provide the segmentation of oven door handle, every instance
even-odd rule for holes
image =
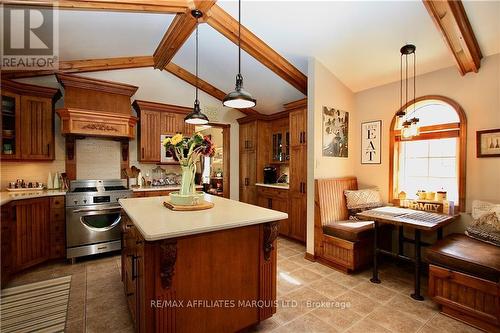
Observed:
[[[114,207],[109,207],[97,209],[79,209],[73,210],[73,213],[90,212],[101,212],[106,211],[117,210],[121,209],[121,206],[112,206]]]
[[[119,217],[110,225],[106,227],[101,228],[97,228],[89,225],[84,221],[84,217],[80,217],[80,221],[84,227],[92,231],[99,232],[103,232],[108,231],[116,227],[121,220],[121,216],[117,216]]]

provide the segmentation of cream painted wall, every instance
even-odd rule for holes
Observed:
[[[307,205],[307,251],[312,254],[314,251],[314,179],[321,178],[339,177],[351,175],[354,175],[354,166],[356,157],[352,148],[355,138],[353,131],[356,118],[354,93],[348,88],[320,62],[314,58],[310,58],[308,64],[308,181],[307,190],[308,194]],[[349,154],[348,158],[344,158],[326,157],[322,156],[322,106],[334,107],[341,109],[349,112]]]
[[[80,74],[84,76],[134,85],[140,87],[133,98],[143,100],[191,107],[194,99],[194,88],[186,83],[167,72],[146,68],[137,69],[119,70]],[[59,120],[56,115],[56,158],[54,162],[41,163],[13,162],[4,162],[0,164],[1,185],[4,189],[9,180],[21,179],[46,182],[48,172],[64,172],[64,140],[60,133]],[[207,114],[211,122],[231,125],[231,142],[239,142],[239,127],[236,119],[244,116],[241,112],[223,107],[220,101],[200,91],[199,97],[203,112]],[[230,148],[231,179],[230,188],[231,198],[237,200],[239,196],[239,144],[232,144]],[[130,153],[131,165],[135,165],[147,172],[157,165],[137,163],[137,143],[134,139],[130,144]],[[58,83],[53,76],[20,80],[24,82],[48,86],[58,87]],[[62,99],[57,103],[56,108],[62,106]],[[100,170],[96,169],[95,174],[101,174]]]
[[[440,95],[453,99],[461,105],[467,116],[467,132],[466,193],[467,211],[470,211],[472,201],[476,199],[496,201],[500,203],[500,158],[476,158],[476,130],[500,128],[500,53],[483,59],[479,72],[461,76],[455,66],[426,74],[417,77],[417,96],[430,95]],[[395,82],[355,94],[355,106],[357,117],[353,133],[354,143],[350,151],[355,155],[355,173],[358,178],[360,187],[373,186],[378,186],[382,193],[385,200],[387,200],[389,191],[389,128],[392,118],[398,107],[399,99],[399,83]],[[363,121],[382,120],[382,165],[361,165],[360,128]],[[470,217],[465,214],[460,221],[447,231],[463,231],[465,226],[470,221]]]

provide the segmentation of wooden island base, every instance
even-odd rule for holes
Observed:
[[[256,324],[272,316],[276,310],[276,258],[275,241],[277,234],[278,221],[155,241],[146,241],[125,213],[122,211],[123,240],[122,261],[122,278],[129,306],[137,332],[235,332]]]

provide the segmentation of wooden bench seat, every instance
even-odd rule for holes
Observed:
[[[353,177],[315,179],[315,208],[314,257],[317,261],[348,273],[370,264],[373,258],[373,222],[348,220],[348,212],[344,190],[357,190],[357,179]],[[384,232],[379,239],[381,244],[387,243],[390,251],[390,233]]]
[[[426,261],[430,264],[429,271],[429,294],[435,302],[439,304],[442,312],[456,319],[489,332],[500,332],[500,247],[473,239],[462,234],[452,234],[428,248],[425,255]]]

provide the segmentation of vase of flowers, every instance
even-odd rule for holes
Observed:
[[[194,205],[198,204],[203,196],[203,192],[196,192],[195,187],[196,164],[201,156],[214,156],[215,148],[209,137],[197,133],[190,137],[185,137],[181,134],[177,134],[170,138],[165,138],[162,143],[166,149],[171,151],[176,160],[178,160],[182,170],[181,187],[179,191],[170,193],[170,200],[173,205]]]

